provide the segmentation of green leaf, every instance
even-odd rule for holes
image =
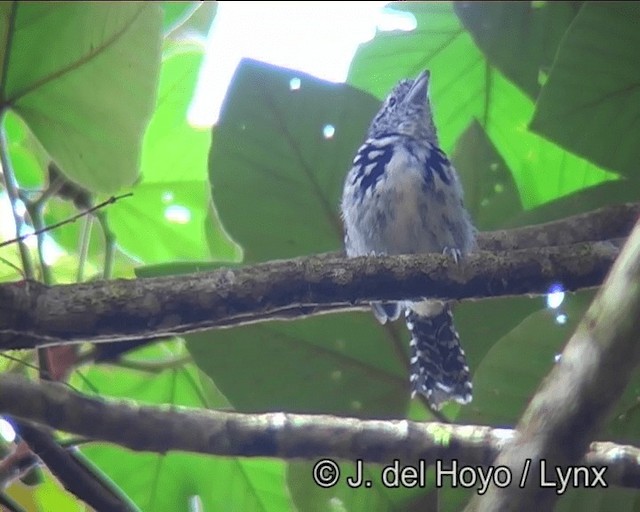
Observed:
[[[522,212],[522,207],[517,188],[508,167],[486,134],[483,127],[474,119],[468,128],[459,139],[451,159],[459,175],[463,186],[465,206],[474,220],[475,226],[480,230],[489,230],[501,227],[506,220]]]
[[[13,170],[16,178],[20,186],[29,189],[44,188],[45,180],[45,171],[50,160],[46,152],[28,127],[21,118],[9,110],[6,115],[4,127],[7,133],[8,145],[8,151]]]
[[[439,138],[444,149],[451,149],[459,135],[466,129],[473,118],[483,119],[485,75],[485,64],[483,56],[475,46],[469,34],[464,30],[450,3],[442,2],[425,2],[405,3],[395,2],[389,5],[395,10],[411,13],[416,18],[417,28],[409,32],[394,31],[377,33],[374,39],[360,46],[352,61],[347,82],[382,99],[400,78],[415,77],[422,69],[430,69],[432,73],[430,91]]]
[[[640,6],[632,2],[596,3],[585,2],[562,42],[547,82],[541,92],[531,127],[535,131],[607,169],[638,179],[637,163],[640,158],[640,147],[637,143],[637,134],[640,130],[640,33],[637,28],[640,21]]]
[[[38,510],[44,512],[63,510],[70,512],[81,512],[86,511],[86,506],[72,494],[65,490],[56,478],[47,471],[44,472],[45,478],[44,482],[36,486],[32,491],[27,494],[24,486],[17,484],[7,489],[7,493],[25,507],[25,510]]]
[[[209,376],[238,411],[276,411],[329,413],[365,417],[397,417],[403,415],[409,399],[408,376],[404,358],[404,345],[408,346],[405,333],[399,334],[395,329],[389,334],[390,338],[400,337],[396,345],[385,339],[381,328],[374,323],[369,314],[354,313],[327,317],[315,317],[291,322],[279,321],[194,334],[186,336],[188,348],[198,366]]]
[[[176,260],[201,261],[209,259],[212,255],[218,260],[236,260],[237,249],[223,230],[215,213],[210,206],[211,201],[206,172],[206,164],[210,143],[209,131],[195,128],[187,122],[187,112],[194,90],[203,56],[202,49],[197,45],[183,45],[179,51],[172,51],[162,64],[157,105],[145,136],[141,162],[142,180],[131,189],[133,196],[111,205],[105,210],[119,248],[129,255],[150,264],[160,264]],[[73,223],[52,232],[53,238],[70,252],[76,251],[82,223]],[[49,201],[47,207],[47,223],[53,223],[72,216],[75,212],[71,206],[57,201]],[[94,228],[89,253],[93,263],[100,265],[103,251],[102,233]],[[206,239],[211,235],[217,243],[211,250]],[[153,238],[139,235],[153,231]]]
[[[533,313],[525,318],[517,325],[498,340],[483,358],[473,376],[474,382],[474,399],[470,405],[462,409],[456,421],[460,423],[491,425],[495,427],[513,427],[542,379],[553,366],[555,354],[560,353],[563,342],[567,340],[582,315],[591,296],[584,298],[580,293],[565,299],[563,306],[568,322],[563,325],[556,323],[555,319],[558,311],[543,309]],[[459,511],[471,496],[471,492],[446,486],[441,491],[443,511]],[[505,321],[512,321],[511,315],[505,310]]]
[[[9,107],[22,117],[47,151],[68,177],[89,190],[110,193],[134,181],[138,172],[141,139],[153,107],[159,66],[161,34],[161,9],[152,3],[16,3],[2,20],[7,28],[7,42],[2,58],[4,63],[0,94],[3,108]]]
[[[538,207],[505,220],[503,228],[507,228],[539,224],[563,218],[567,216],[588,212],[608,205],[640,201],[640,187],[635,186],[627,180],[623,180],[606,182],[582,189],[544,204]]]
[[[476,369],[485,356],[498,341],[527,317],[541,308],[542,300],[538,298],[533,299],[526,297],[509,297],[505,298],[494,298],[490,300],[474,301],[467,301],[454,305],[454,321],[460,337],[473,377]]]
[[[342,227],[338,207],[344,178],[378,103],[375,99],[348,86],[329,83],[302,73],[244,60],[236,73],[215,132],[210,159],[210,173],[215,203],[226,229],[243,247],[246,263],[291,257],[338,249],[342,244]],[[393,329],[382,329],[371,316],[358,313],[288,322],[273,322],[187,336],[189,349],[198,365],[212,378],[234,406],[242,410],[273,410],[331,412],[363,416],[400,415],[409,399],[406,371],[406,340]],[[336,129],[333,138],[323,138],[323,128],[330,124]]]
[[[342,228],[338,208],[345,176],[358,146],[362,142],[366,128],[380,104],[377,100],[348,86],[329,83],[300,72],[273,67],[244,59],[236,72],[221,113],[219,125],[214,131],[209,167],[214,201],[226,229],[244,248],[246,263],[291,257],[339,249],[342,244]],[[335,136],[323,139],[323,128],[328,125],[335,127]],[[300,80],[299,89],[290,90],[291,80]]]
[[[381,32],[371,41],[362,45],[354,57],[349,74],[349,82],[380,97],[385,95],[399,78],[415,77],[419,71],[426,68],[431,70],[432,81],[430,94],[440,141],[444,150],[450,153],[454,145],[460,152],[460,146],[455,143],[476,118],[481,124],[496,150],[512,173],[523,207],[529,209],[581,188],[617,178],[615,176],[568,152],[526,129],[534,110],[534,102],[516,86],[491,66],[462,26],[450,3],[392,3],[393,8],[411,13],[416,17],[417,28],[410,32]],[[543,30],[552,30],[555,22],[545,17],[551,25]]]
[[[488,96],[486,120],[484,127],[493,144],[511,170],[524,208],[530,209],[560,197],[599,183],[616,179],[616,176],[569,152],[538,135],[527,130],[526,125],[533,114],[534,103],[515,86],[498,73],[494,72],[490,74],[490,86],[487,91]]]
[[[556,2],[455,2],[454,6],[456,14],[473,37],[476,44],[483,52],[491,64],[522,89],[530,98],[535,99],[540,91],[540,77],[548,73],[551,66],[558,46],[567,28],[577,13],[580,5],[576,2]]]
[[[96,443],[82,447],[82,452],[107,474],[142,510],[165,511],[186,510],[190,508],[190,501],[197,498],[205,510],[223,510],[229,508],[256,512],[290,510],[291,506],[284,479],[285,464],[280,461],[259,459],[249,460],[171,452],[164,455],[132,452],[115,446]],[[126,398],[149,404],[168,404],[192,407],[228,407],[228,403],[192,365],[169,369],[151,375],[142,371],[130,370],[109,366],[94,366],[84,376],[101,395]],[[127,358],[134,360],[139,359],[148,363],[154,359],[160,362],[168,357],[175,357],[185,354],[180,344],[160,343],[140,350]]]
[[[562,351],[593,299],[595,291],[584,291],[567,295],[559,309],[542,309],[530,315],[498,340],[482,360],[474,375],[474,401],[467,407],[463,408],[456,422],[461,423],[480,424],[511,428],[516,424],[531,398],[540,386],[543,379],[553,367],[555,356]],[[613,439],[623,443],[631,442],[640,427],[640,414],[637,407],[637,397],[640,390],[640,374],[630,384],[616,407],[616,413],[605,431],[598,439]],[[615,510],[631,510],[632,494],[626,490],[605,489],[596,491],[572,490],[561,500],[562,510],[577,510],[589,495],[594,501],[588,510],[610,510],[607,505],[609,498],[621,507]],[[444,511],[458,510],[470,499],[471,492],[445,487],[442,492]],[[505,321],[512,321],[510,313],[505,310]],[[558,315],[566,315],[564,324],[558,320]]]
[[[425,472],[424,486],[422,485],[411,488],[400,485],[399,487],[386,487],[381,480],[382,471],[388,466],[364,463],[361,468],[363,483],[361,487],[352,487],[346,484],[347,477],[357,478],[358,474],[355,464],[348,461],[338,460],[340,476],[337,484],[329,488],[323,488],[317,485],[312,478],[314,465],[318,461],[310,462],[298,462],[290,463],[287,475],[287,480],[294,500],[299,510],[314,512],[360,512],[400,510],[409,512],[413,510],[432,510],[424,507],[411,508],[412,504],[421,499],[429,489],[433,489],[433,471]],[[366,481],[372,482],[369,486]]]
[[[174,46],[181,46],[187,41],[192,41],[196,40],[203,41],[206,39],[216,14],[218,5],[217,1],[208,1],[206,2],[198,1],[186,3],[181,1],[165,1],[163,4],[164,15],[164,31],[165,35],[164,48],[165,56],[168,49],[170,52]]]
[[[557,512],[573,512],[578,511],[601,512],[609,512],[613,510],[621,512],[637,512],[638,493],[636,489],[613,487],[606,489],[597,488],[595,489],[571,489],[564,495],[560,499],[557,505],[554,509]],[[603,477],[607,482],[607,472]]]
[[[142,179],[132,190],[133,198],[113,205],[109,212],[111,224],[119,245],[127,252],[150,264],[162,263],[174,260],[207,260],[211,255],[205,236],[205,224],[211,216],[208,229],[217,235],[218,241],[213,257],[220,260],[233,260],[236,254],[234,245],[224,233],[217,218],[213,217],[209,207],[210,197],[206,171],[210,139],[209,131],[192,127],[187,120],[187,111],[192,98],[203,56],[202,50],[198,45],[184,46],[180,52],[171,52],[162,65],[157,106],[145,136],[141,163]],[[154,234],[151,244],[149,238],[139,235],[151,230]]]
[[[162,3],[163,15],[163,30],[166,34],[178,27],[192,16],[197,9],[203,4],[200,2],[166,1]]]

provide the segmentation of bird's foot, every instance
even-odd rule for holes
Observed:
[[[462,254],[460,250],[456,248],[445,247],[443,250],[443,255],[447,256],[451,256],[456,264],[461,260],[462,256]]]

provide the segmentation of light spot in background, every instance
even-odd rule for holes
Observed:
[[[323,127],[323,135],[325,139],[332,139],[335,133],[335,128],[332,124],[328,124]]]
[[[556,323],[562,325],[566,324],[568,318],[566,314],[562,313],[563,314],[558,314],[555,319]]]
[[[502,193],[504,190],[504,185],[501,183],[496,183],[494,186],[494,191],[497,193]]]
[[[417,27],[417,21],[414,15],[411,12],[397,11],[389,7],[383,7],[377,21],[377,28],[381,31],[392,31],[396,30],[409,32],[415,30]]]
[[[0,435],[6,442],[10,443],[14,441],[16,437],[15,431],[12,425],[6,420],[4,418],[0,418]]]
[[[362,409],[362,402],[361,402],[357,400],[353,400],[350,405],[353,410],[358,411]]]
[[[329,503],[329,507],[330,512],[347,512],[347,508],[344,503],[340,498],[334,496],[330,498]]]
[[[192,495],[188,497],[188,508],[189,512],[200,512],[204,511],[204,509],[201,497],[198,495]]]
[[[43,259],[45,264],[51,266],[55,264],[65,253],[65,252],[49,235],[45,235],[43,239]],[[35,237],[32,237],[33,240],[37,241]]]
[[[162,194],[162,202],[166,204],[173,202],[174,198],[174,194],[172,192],[168,191],[167,191]]]
[[[565,296],[563,285],[559,283],[554,283],[549,287],[548,292],[546,299],[548,309],[549,308],[556,309],[563,303]]]
[[[165,209],[164,215],[167,220],[174,223],[180,224],[184,224],[188,223],[191,219],[191,213],[189,209],[183,206],[179,205],[171,205]]]
[[[561,360],[562,356],[562,354],[556,354],[554,357],[554,362],[557,363]]]
[[[37,248],[37,237],[34,235],[35,231],[33,227],[27,224],[23,224],[20,229],[20,236],[26,236],[23,240],[26,245],[31,248]]]
[[[542,68],[540,68],[538,72],[538,84],[543,87],[546,83],[548,79],[549,75],[548,70],[546,70]]]
[[[301,81],[299,78],[295,77],[290,80],[289,85],[289,89],[292,91],[296,91],[300,89],[301,85]]]
[[[26,213],[26,206],[22,200],[18,198],[15,202],[15,207],[14,209],[17,215],[21,218],[23,218]]]
[[[342,377],[342,372],[339,370],[334,370],[330,375],[330,379],[333,381],[339,381]]]
[[[0,240],[7,240],[12,239],[16,236],[14,217],[9,199],[3,191],[0,195],[0,218],[3,222],[0,222]],[[51,238],[49,234],[45,233],[42,238],[43,240],[43,259],[45,264],[52,265],[66,252]],[[20,236],[29,235],[24,241],[25,245],[31,249],[36,249],[38,244],[34,228],[24,222],[20,231]],[[23,218],[26,213],[26,207],[23,201],[17,200],[15,205],[18,215]]]
[[[193,126],[207,128],[217,122],[221,105],[232,77],[241,59],[249,58],[304,72],[325,80],[340,83],[346,80],[352,59],[359,45],[373,39],[377,30],[384,31],[398,30],[411,31],[417,27],[417,21],[411,13],[394,10],[382,1],[360,2],[353,1],[335,2],[246,2],[220,2],[212,25],[207,38],[206,51],[194,97],[188,113],[188,119]],[[296,90],[297,82],[291,81],[289,85],[291,90]]]

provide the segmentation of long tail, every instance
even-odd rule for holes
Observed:
[[[439,409],[444,402],[453,400],[463,404],[469,403],[472,399],[472,385],[464,352],[460,346],[458,334],[453,325],[453,318],[449,304],[425,300],[423,302],[409,304],[405,311],[407,327],[411,333],[411,371],[412,397],[417,393],[424,394],[433,408]]]

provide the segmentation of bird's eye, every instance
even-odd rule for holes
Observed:
[[[390,107],[394,107],[396,105],[396,101],[397,101],[395,97],[391,97],[389,100],[388,105]]]

